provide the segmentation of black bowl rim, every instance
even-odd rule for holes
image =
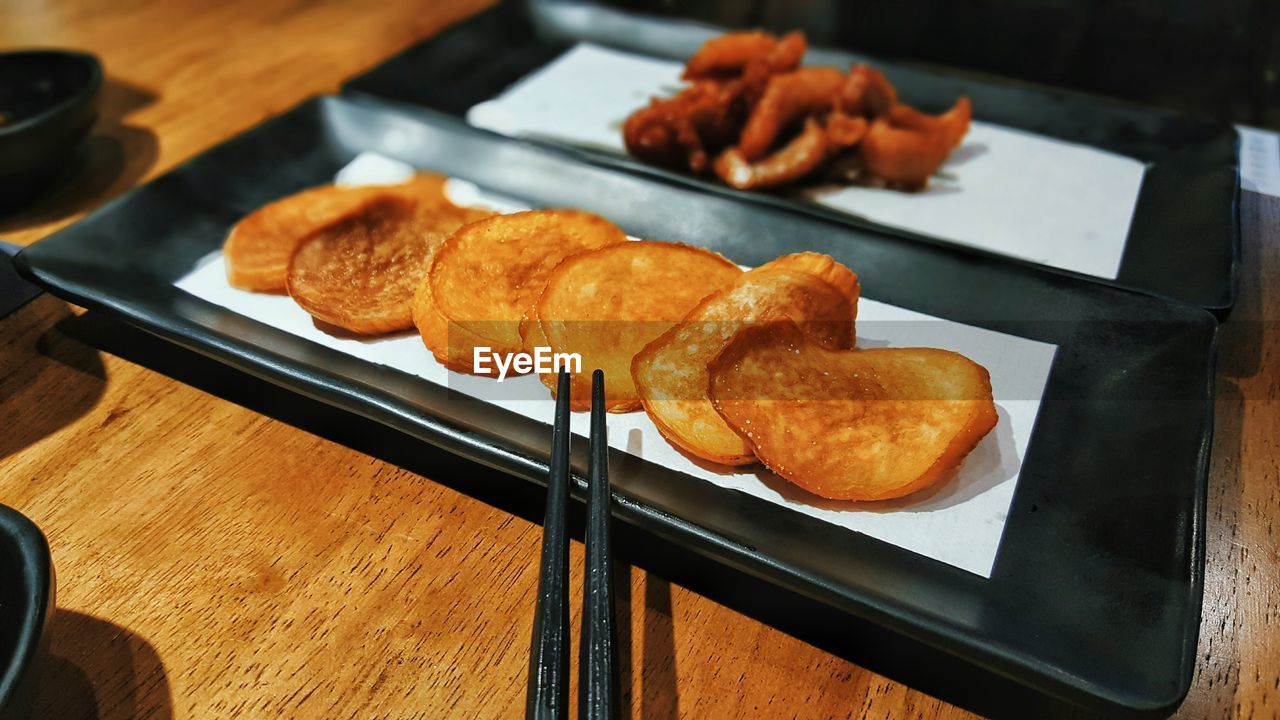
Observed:
[[[0,60],[21,56],[46,56],[59,58],[81,64],[89,70],[89,80],[81,87],[60,101],[32,116],[9,125],[0,126],[0,139],[16,136],[90,102],[100,91],[104,81],[104,72],[100,60],[93,54],[79,51],[49,48],[30,48],[0,52]]]
[[[14,699],[41,647],[41,638],[48,614],[53,604],[54,590],[51,555],[47,541],[40,529],[29,519],[13,508],[0,504],[0,533],[12,537],[22,559],[20,571],[25,587],[22,592],[28,602],[21,620],[21,630],[11,658],[0,658],[0,711]]]

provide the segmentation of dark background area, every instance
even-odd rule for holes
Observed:
[[[836,46],[893,60],[942,65],[1048,85],[1074,89],[1228,121],[1280,129],[1280,0],[845,0],[683,0],[614,0],[615,6],[662,15],[679,16],[738,27],[760,27],[775,31],[803,29],[813,44]]]

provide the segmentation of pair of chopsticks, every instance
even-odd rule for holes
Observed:
[[[526,717],[531,720],[561,720],[567,717],[569,656],[568,553],[566,510],[568,499],[570,440],[570,376],[564,369],[559,373],[536,612],[529,669]],[[610,491],[608,473],[603,371],[596,369],[593,374],[588,477],[588,516],[585,533],[586,563],[579,665],[579,720],[611,720],[618,716],[618,701],[610,529]]]

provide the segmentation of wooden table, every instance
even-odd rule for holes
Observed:
[[[0,500],[29,515],[49,537],[59,579],[58,608],[51,623],[52,657],[37,694],[41,717],[514,717],[521,713],[540,526],[492,505],[504,491],[478,476],[463,494],[449,474],[476,471],[435,457],[420,475],[255,411],[254,392],[175,363],[163,374],[97,349],[66,321],[79,311],[44,295],[0,322]],[[0,6],[0,47],[55,45],[86,48],[101,55],[109,75],[87,165],[68,188],[21,216],[0,220],[0,237],[29,244],[79,217],[83,212],[313,94],[335,92],[343,80],[481,7],[471,0],[299,3],[292,0],[138,2],[10,0]],[[1280,340],[1274,324],[1280,287],[1280,200],[1244,195],[1244,278],[1240,303],[1222,333],[1210,506],[1205,606],[1195,684],[1179,714],[1188,718],[1271,717],[1280,713]],[[628,709],[642,717],[963,717],[970,713],[834,656],[679,586],[632,568]],[[340,427],[316,432],[346,442]],[[114,332],[97,328],[108,347]]]

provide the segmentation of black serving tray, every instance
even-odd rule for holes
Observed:
[[[54,578],[49,549],[43,534],[31,521],[12,508],[0,504],[0,718],[26,718],[30,712],[35,677],[48,640],[43,631],[54,604]]]
[[[473,460],[541,484],[547,471],[549,427],[432,383],[306,341],[180,291],[171,284],[215,249],[238,218],[271,199],[326,181],[361,151],[374,151],[464,179],[535,206],[575,206],[603,214],[634,235],[700,244],[750,266],[801,247],[829,253],[859,271],[866,297],[925,313],[1059,345],[992,575],[988,579],[621,453],[611,454],[617,518],[843,613],[853,622],[874,624],[1058,700],[1102,710],[1166,713],[1185,696],[1193,667],[1202,591],[1203,533],[1217,322],[1202,309],[1016,264],[999,263],[947,246],[915,243],[806,214],[690,192],[683,185],[585,163],[561,151],[497,136],[440,113],[364,99],[319,98],[262,124],[125,196],[17,256],[18,268],[52,291],[81,305],[111,311],[157,335],[300,393],[381,423]]]
[[[806,61],[843,67],[855,62],[871,62],[886,73],[905,100],[931,112],[947,108],[960,93],[970,96],[980,120],[1127,155],[1148,164],[1117,279],[1104,281],[1185,301],[1226,315],[1236,298],[1239,250],[1237,133],[1230,125],[1129,105],[1068,91],[975,78],[968,75],[893,63],[846,52],[811,49]],[[410,48],[346,84],[343,90],[428,107],[462,117],[471,106],[494,97],[581,40],[664,59],[686,59],[704,40],[725,28],[622,11],[590,2],[507,0]],[[600,150],[573,148],[591,162],[681,182],[700,191],[773,207],[788,206],[851,225],[885,229],[907,241],[960,245],[949,241],[885,227],[812,203],[759,192],[741,192],[693,175],[670,172]],[[968,247],[969,252],[1023,265],[1030,262]],[[1090,277],[1070,271],[1054,269],[1071,277]]]

